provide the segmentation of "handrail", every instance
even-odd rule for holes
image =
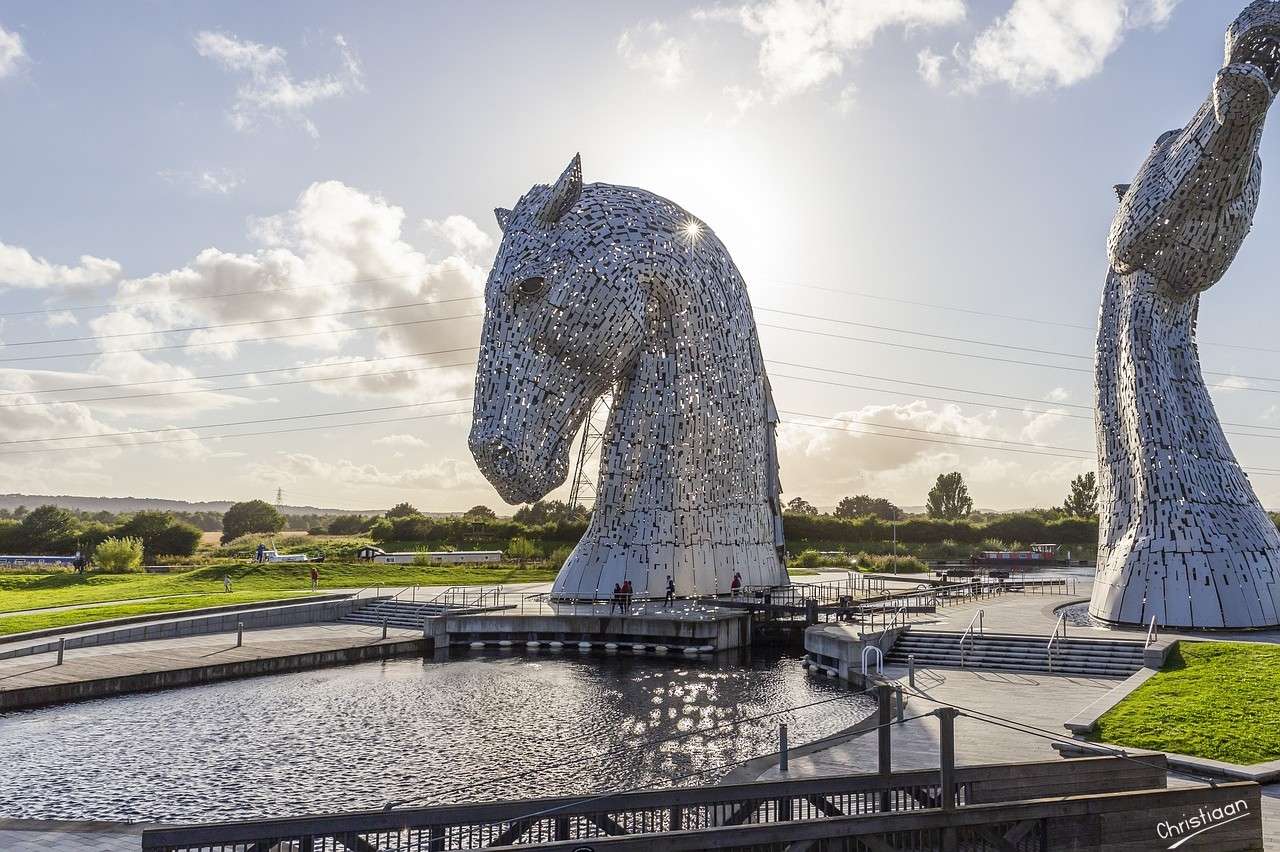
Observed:
[[[883,664],[884,656],[883,652],[878,645],[868,644],[863,647],[861,654],[861,673],[864,677],[868,677],[868,652],[875,651],[876,672],[878,676],[883,677]]]
[[[1144,648],[1148,647],[1156,641],[1158,641],[1159,635],[1157,624],[1156,616],[1153,615],[1150,622],[1145,643]]]
[[[964,668],[965,654],[965,645],[966,639],[972,639],[974,635],[974,625],[976,620],[978,627],[978,634],[984,633],[983,623],[984,621],[984,608],[980,608],[971,619],[960,640],[960,660],[961,668]]]
[[[1053,659],[1054,647],[1058,640],[1058,634],[1060,627],[1064,641],[1067,637],[1066,620],[1066,614],[1064,610],[1059,616],[1046,649],[1046,654],[1049,671],[1053,672]]]

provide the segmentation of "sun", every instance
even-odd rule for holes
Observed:
[[[701,223],[696,220],[691,219],[681,227],[681,233],[690,244],[696,243],[699,239],[703,231],[703,227]]]

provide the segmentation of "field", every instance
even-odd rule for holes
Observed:
[[[170,612],[228,604],[285,598],[310,591],[309,564],[260,564],[221,555],[189,570],[167,574],[50,573],[0,573],[0,635],[116,617],[155,612]],[[306,549],[313,553],[329,551],[326,562],[318,563],[319,589],[358,589],[375,586],[448,585],[496,585],[554,580],[558,566],[532,561],[522,567],[518,564],[435,566],[395,565],[332,561],[337,552],[351,548],[349,538],[336,541],[311,540],[309,549],[293,542],[281,551]],[[111,605],[37,612],[29,610],[111,602]],[[223,592],[223,575],[231,577],[232,593]]]
[[[1280,758],[1280,647],[1262,644],[1217,642],[1181,642],[1162,670],[1100,719],[1095,739],[1112,744],[1171,752],[1247,765]]]

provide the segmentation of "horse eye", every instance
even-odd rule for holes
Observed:
[[[539,295],[545,291],[547,287],[547,283],[544,277],[538,276],[522,279],[515,287],[521,296],[531,297]]]

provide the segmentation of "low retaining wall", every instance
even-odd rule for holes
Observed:
[[[750,618],[743,614],[718,616],[707,620],[688,620],[639,616],[531,615],[490,616],[474,615],[447,618],[446,629],[451,645],[506,641],[522,645],[529,641],[544,642],[556,641],[566,644],[615,642],[619,644],[663,645],[676,649],[697,647],[719,651],[748,646],[751,640]]]
[[[862,639],[856,626],[837,624],[818,624],[806,629],[804,636],[804,649],[815,662],[818,668],[835,671],[835,676],[861,686],[861,655],[866,646],[875,646],[886,656],[900,634],[911,629],[907,626],[868,633]],[[868,654],[868,666],[869,672],[874,670],[876,654]]]
[[[66,650],[88,647],[236,631],[240,622],[248,630],[339,620],[357,605],[366,603],[370,600],[345,597],[318,602],[272,606],[224,611],[214,615],[190,617],[173,617],[169,620],[67,637]],[[58,640],[15,648],[0,649],[0,660],[31,655],[56,652],[59,646]],[[64,634],[84,627],[78,626],[51,631],[56,634]]]
[[[142,673],[17,689],[0,693],[0,711],[10,711],[123,694],[189,686],[251,676],[287,673],[338,665],[405,656],[430,655],[434,649],[434,639],[424,638],[356,646],[226,663]]]

